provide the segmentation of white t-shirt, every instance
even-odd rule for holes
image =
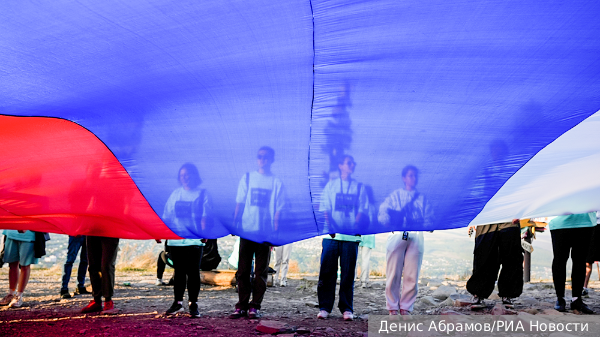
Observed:
[[[212,211],[212,205],[209,194],[205,189],[203,200],[199,200],[203,190],[199,188],[188,190],[181,187],[172,192],[165,206],[162,219],[174,233],[179,233],[183,236],[201,236],[202,232],[200,224],[201,218],[205,217],[209,217]],[[187,246],[194,245],[203,246],[204,244],[198,239],[185,239],[183,240],[168,240],[168,245],[173,246]]]
[[[431,206],[427,199],[422,194],[415,190],[409,191],[402,188],[392,192],[384,201],[380,206],[378,218],[379,223],[385,226],[392,226],[398,230],[405,228],[412,230],[428,230],[433,224],[433,211]]]
[[[248,184],[246,178],[246,174],[243,175],[239,183],[236,199],[237,203],[245,205],[242,217],[242,227],[245,232],[274,231],[274,216],[276,212],[281,212],[285,205],[285,191],[281,180],[272,174],[267,175],[258,173],[257,170],[249,173]]]
[[[355,225],[356,217],[359,212],[367,216],[368,204],[368,199],[366,194],[364,185],[361,184],[360,191],[358,191],[359,183],[354,179],[347,181],[338,178],[328,182],[323,191],[321,198],[319,209],[323,212],[329,212],[331,216],[329,225],[336,231],[345,230],[351,230]],[[336,234],[335,239],[345,241],[361,241],[360,237]]]

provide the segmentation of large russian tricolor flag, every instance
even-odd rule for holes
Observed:
[[[600,22],[598,1],[399,1],[297,0],[283,1],[62,1],[51,2],[9,1],[0,3],[0,227],[72,234],[88,234],[137,239],[193,237],[192,231],[171,228],[161,218],[167,198],[178,186],[177,171],[184,162],[194,162],[212,199],[215,221],[204,233],[209,238],[233,233],[254,240],[282,244],[327,233],[317,206],[324,183],[336,172],[333,160],[343,153],[353,154],[357,165],[354,177],[371,188],[374,209],[394,190],[402,187],[401,169],[410,163],[420,169],[418,190],[430,200],[435,214],[435,230],[524,218],[600,210]],[[256,151],[265,144],[275,149],[276,159],[272,169],[286,187],[287,202],[280,229],[250,234],[232,224],[237,188],[245,173],[256,169]],[[374,223],[357,228],[346,228],[345,233],[364,234],[394,230]]]

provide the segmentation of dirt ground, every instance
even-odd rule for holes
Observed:
[[[151,271],[117,271],[114,305],[121,310],[118,315],[81,314],[79,310],[91,300],[91,295],[78,296],[70,299],[60,299],[58,295],[60,288],[60,274],[55,270],[34,270],[24,298],[24,307],[17,309],[0,308],[0,335],[5,336],[124,336],[188,335],[195,336],[242,336],[265,335],[256,329],[261,320],[238,319],[232,320],[227,318],[237,300],[235,288],[203,285],[198,303],[202,318],[193,319],[185,312],[174,317],[166,317],[162,314],[173,302],[173,288],[154,286],[155,274]],[[368,315],[387,315],[385,307],[384,278],[374,279],[369,288],[356,287],[354,299],[356,321],[344,322],[336,308],[328,320],[317,320],[316,276],[295,276],[289,279],[287,287],[268,287],[263,304],[263,320],[283,322],[296,329],[296,336],[366,336]],[[463,281],[422,279],[414,314],[440,314],[448,310],[464,314],[490,314],[493,306],[478,312],[472,312],[467,308],[441,304],[427,305],[427,298],[432,298],[435,290],[443,285],[456,289],[457,293],[466,295]],[[527,284],[516,311],[540,312],[551,309],[555,299],[551,282]],[[597,291],[592,291],[586,302],[595,312],[600,312],[600,284],[596,280],[591,286]],[[0,273],[2,297],[7,284],[7,268],[1,268]],[[169,270],[165,275],[165,279],[170,278]],[[126,281],[132,285],[125,286]]]
[[[60,274],[32,270],[32,276],[24,297],[24,306],[18,309],[0,308],[0,336],[70,336],[74,335],[89,336],[150,336],[163,335],[178,336],[182,335],[201,336],[237,336],[264,335],[255,329],[261,320],[244,319],[232,320],[227,317],[232,311],[238,297],[233,287],[226,287],[202,285],[198,303],[202,318],[191,319],[187,311],[174,317],[165,317],[164,312],[173,303],[173,288],[169,286],[154,286],[155,272],[117,272],[114,303],[121,311],[118,315],[81,314],[80,310],[91,300],[91,295],[82,295],[67,299],[59,299],[60,285]],[[364,316],[351,322],[344,321],[336,308],[328,320],[317,320],[316,295],[316,281],[293,278],[288,280],[288,287],[268,287],[263,304],[263,320],[273,320],[287,323],[306,336],[364,336],[367,330],[367,321]],[[385,302],[382,289],[358,289],[355,293],[355,303],[376,301]],[[0,273],[2,297],[7,287],[7,268],[1,268]],[[368,305],[356,305],[356,314],[367,312]],[[166,271],[165,280],[171,275]],[[132,286],[123,286],[128,281]],[[383,307],[379,314],[386,313]],[[375,298],[372,293],[378,293]],[[73,278],[70,285],[74,285]]]

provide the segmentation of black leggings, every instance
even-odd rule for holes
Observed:
[[[162,279],[166,266],[166,265],[161,256],[161,254],[158,255],[157,266],[157,277],[158,279]]]
[[[203,248],[200,246],[169,246],[171,259],[172,259],[175,271],[174,274],[174,289],[175,301],[183,301],[183,297],[187,282],[188,295],[190,302],[197,302],[200,289],[200,269],[199,269]]]
[[[572,297],[581,297],[586,273],[586,260],[593,231],[593,227],[584,227],[582,228],[568,228],[551,230],[552,247],[553,251],[552,272],[555,290],[558,298],[564,298],[565,294],[566,270],[566,265],[570,254],[572,262],[571,280],[572,278]]]

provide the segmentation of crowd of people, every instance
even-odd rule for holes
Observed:
[[[352,177],[357,163],[351,155],[341,155],[338,164],[338,175],[330,179],[325,186],[318,207],[323,216],[328,236],[323,238],[317,292],[319,309],[317,319],[327,319],[332,312],[339,278],[338,307],[344,320],[354,320],[353,300],[359,248],[362,260],[360,279],[362,288],[368,286],[370,253],[374,246],[374,235],[348,234],[349,229],[358,229],[375,220],[384,227],[422,229],[394,231],[389,234],[386,246],[386,306],[390,315],[408,315],[413,311],[418,292],[418,283],[424,252],[424,232],[433,230],[434,216],[430,200],[418,190],[419,172],[417,167],[409,165],[401,169],[402,186],[391,193],[377,209],[370,188]],[[514,308],[514,300],[523,292],[523,250],[521,246],[521,220],[476,226],[473,272],[466,285],[467,291],[473,295],[472,310],[486,308],[485,300],[492,294],[497,281],[499,295],[505,308]],[[600,259],[597,242],[600,238],[600,233],[596,233],[596,212],[555,217],[549,222],[553,251],[552,273],[557,298],[555,310],[566,311],[565,287],[567,259],[572,259],[572,292],[570,309],[589,314],[594,313],[583,301],[593,262]],[[118,311],[112,302],[115,280],[115,264],[119,242],[118,238],[90,236],[69,237],[66,261],[64,265],[60,297],[71,298],[68,286],[73,265],[79,253],[80,259],[74,295],[89,294],[84,284],[87,270],[91,281],[93,299],[80,311],[84,313],[99,312],[110,314]],[[238,184],[234,221],[248,232],[277,231],[286,205],[284,183],[270,171],[276,151],[265,145],[257,153],[257,170],[243,174]],[[274,247],[269,243],[240,238],[236,254],[238,299],[230,318],[261,318],[261,305],[266,292],[271,255],[274,248],[276,281],[281,286],[286,286],[292,244]],[[175,300],[165,313],[169,315],[184,311],[184,292],[188,292],[188,309],[191,317],[199,317],[198,300],[200,288],[200,274],[205,239],[166,240],[165,249],[158,260],[156,285],[173,284]],[[179,169],[177,179],[181,186],[172,192],[166,203],[162,217],[171,229],[185,230],[198,238],[211,224],[213,208],[209,192],[201,187],[202,181],[195,165],[187,162]],[[32,231],[5,230],[3,261],[9,264],[9,292],[0,302],[2,306],[19,307],[23,304],[23,295],[29,278],[31,265],[38,263],[40,242],[46,239]],[[174,268],[173,278],[167,283],[162,278],[166,263]]]

